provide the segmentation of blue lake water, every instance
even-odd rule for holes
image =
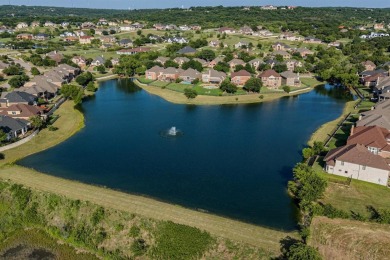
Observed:
[[[288,230],[294,229],[296,224],[296,209],[286,191],[287,181],[292,178],[291,168],[301,160],[300,152],[315,129],[324,123],[339,117],[345,104],[345,96],[349,97],[344,90],[328,86],[322,86],[311,92],[294,97],[288,97],[260,104],[238,105],[196,106],[172,104],[137,87],[130,80],[110,80],[102,83],[95,97],[83,103],[82,110],[85,115],[85,128],[71,138],[57,146],[19,161],[19,164],[56,176],[104,186],[136,194],[140,194],[187,207],[202,210],[240,220],[274,228]],[[184,134],[176,138],[163,138],[160,133],[167,130],[174,125]]]

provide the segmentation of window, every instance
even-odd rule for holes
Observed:
[[[344,167],[344,162],[343,161],[340,162],[342,167],[343,165]]]
[[[348,171],[345,171],[345,174],[348,174]]]
[[[362,167],[362,170],[366,170],[366,166],[364,164]]]

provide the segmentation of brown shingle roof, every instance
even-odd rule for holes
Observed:
[[[271,69],[267,70],[263,72],[258,76],[263,77],[268,77],[272,76],[277,77],[281,77],[281,75],[275,71]]]
[[[390,138],[390,131],[384,128],[376,126],[361,126],[354,128],[353,133],[347,140],[347,144],[361,144],[367,147],[373,147],[378,148],[385,151],[390,151],[390,146],[387,141],[388,140],[385,139]]]
[[[231,78],[233,78],[237,76],[249,76],[250,78],[251,74],[245,70],[239,70],[241,71],[231,73]]]
[[[373,154],[367,150],[367,148],[362,145],[358,144],[352,144],[348,145],[334,149],[328,152],[328,153],[324,159],[328,165],[334,165],[336,160],[344,162],[348,162],[354,164],[380,169],[386,170],[390,171],[390,167],[387,163],[385,159],[378,155]]]

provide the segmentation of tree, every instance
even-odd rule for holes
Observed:
[[[322,259],[319,253],[316,249],[301,242],[298,242],[290,247],[289,250],[286,255],[287,255],[287,259],[292,260],[320,260]]]
[[[287,71],[287,65],[282,63],[280,63],[276,64],[273,68],[276,72],[280,73],[286,71]]]
[[[198,58],[203,59],[207,61],[211,61],[211,60],[215,59],[216,55],[214,51],[206,49],[204,49],[200,51],[197,55]]]
[[[233,93],[237,92],[237,86],[228,79],[226,79],[221,83],[220,88],[221,90],[228,93]]]
[[[190,88],[186,88],[185,90],[184,88],[184,94],[188,99],[192,99],[196,98],[197,94],[196,90]]]
[[[11,87],[16,88],[18,88],[24,85],[29,79],[29,77],[27,75],[23,74],[21,75],[19,75],[15,76],[8,81],[8,83]]]
[[[325,151],[324,143],[319,141],[315,141],[313,145],[313,148],[312,149],[314,154],[319,155],[324,151]]]
[[[3,141],[7,140],[7,135],[1,128],[0,131],[0,142],[5,142]]]
[[[31,70],[31,74],[35,76],[40,75],[40,71],[35,67],[32,67]]]
[[[31,125],[36,129],[37,129],[41,128],[44,124],[44,123],[43,119],[39,116],[31,116],[29,120],[31,121]]]
[[[107,59],[104,64],[105,67],[108,68],[112,68],[113,66],[112,61],[109,59]]]
[[[76,78],[76,82],[81,85],[84,86],[85,86],[91,81],[93,81],[93,75],[89,72],[85,72],[81,74]]]
[[[82,98],[84,94],[84,91],[82,87],[76,85],[64,84],[61,89],[61,93],[65,98],[69,98],[73,100],[75,104],[78,104],[82,102]]]
[[[214,68],[215,70],[227,73],[230,71],[230,67],[228,63],[224,62],[219,62],[214,66],[213,70]]]
[[[4,70],[3,68],[3,73],[9,76],[12,75],[21,75],[23,72],[23,68],[18,64],[14,65],[11,65],[7,67]]]
[[[203,66],[202,65],[199,61],[191,60],[182,64],[182,69],[184,70],[188,70],[186,69],[190,68],[194,69],[200,72],[203,70]]]
[[[283,89],[286,93],[290,93],[291,89],[291,87],[289,86],[284,86]]]
[[[308,147],[309,148],[305,148],[302,150],[302,154],[304,158],[304,159],[308,159],[314,155],[313,151],[312,149]]]
[[[165,68],[171,67],[178,68],[179,66],[180,65],[172,60],[169,60],[165,62],[164,67]]]
[[[96,67],[96,70],[100,73],[102,74],[106,72],[106,67],[105,69],[104,65],[100,65]]]
[[[261,86],[262,88],[262,83],[261,79],[252,77],[248,80],[243,88],[247,91],[250,92],[260,92]]]
[[[93,83],[92,81],[88,83],[86,87],[86,90],[91,92],[95,92],[96,90],[96,88],[94,82]]]

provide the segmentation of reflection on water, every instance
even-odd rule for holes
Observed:
[[[118,90],[119,90],[125,93],[134,93],[138,92],[142,90],[142,88],[141,88],[134,83],[132,78],[127,78],[123,79],[118,79],[117,82],[117,86]]]
[[[314,91],[318,94],[331,97],[335,99],[349,101],[354,100],[355,97],[352,95],[349,89],[343,86],[339,85],[332,86],[332,85],[327,84],[325,85],[320,85],[315,87]]]

